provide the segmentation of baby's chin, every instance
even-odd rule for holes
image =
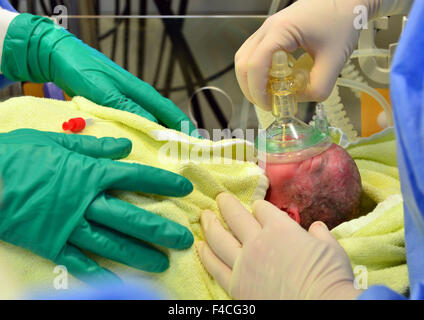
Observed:
[[[361,179],[357,166],[348,153],[340,146],[333,144],[330,148],[315,157],[296,163],[273,165],[266,168],[270,184],[267,194],[266,199],[282,210],[286,212],[304,228],[308,229],[314,221],[322,221],[331,229],[342,223],[358,216],[360,211]]]

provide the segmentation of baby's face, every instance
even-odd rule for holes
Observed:
[[[318,220],[325,222],[330,229],[345,221],[357,216],[360,208],[361,180],[356,164],[347,152],[340,146],[333,144],[328,150],[316,156],[300,162],[285,164],[267,164],[266,170],[270,183],[266,199],[287,213],[301,224],[306,230],[311,223]]]

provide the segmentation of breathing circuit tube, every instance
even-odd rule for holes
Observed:
[[[358,137],[358,133],[350,122],[349,118],[348,118],[339,94],[339,89],[337,85],[336,85],[328,98],[322,103],[325,107],[325,111],[329,124],[333,127],[339,128],[347,137],[349,141],[355,141]]]
[[[362,91],[368,94],[374,98],[382,107],[386,115],[388,125],[393,126],[392,108],[385,98],[376,90],[373,88],[360,82],[348,79],[340,78],[338,78],[336,84],[354,89],[357,89]]]
[[[351,142],[358,138],[358,134],[349,120],[344,109],[339,93],[338,86],[342,86],[367,93],[377,101],[382,107],[386,116],[387,122],[389,126],[393,126],[392,108],[385,98],[375,89],[361,82],[343,78],[337,78],[336,85],[328,99],[323,102],[328,119],[331,126],[341,129]]]
[[[355,50],[350,57],[350,59],[362,57],[367,57],[371,56],[378,57],[389,57],[390,53],[389,50],[385,49],[362,49],[358,50]]]
[[[341,72],[341,77],[347,79],[358,81],[367,85],[368,85],[368,83],[357,69],[354,64],[353,64],[351,59],[349,59],[343,68]],[[361,93],[359,90],[351,89],[351,90],[355,95],[359,100],[361,97]]]
[[[359,50],[355,50],[346,64],[341,73],[342,77],[338,79],[335,87],[327,100],[323,102],[326,108],[328,119],[331,125],[340,129],[345,133],[349,140],[353,141],[358,138],[358,134],[354,128],[346,114],[343,104],[339,95],[338,85],[348,87],[359,97],[361,91],[365,92],[374,98],[382,107],[385,113],[388,125],[392,127],[393,123],[392,110],[390,105],[384,97],[376,90],[369,86],[365,79],[360,74],[360,73],[352,63],[351,59],[355,58],[372,56],[381,57],[389,57],[389,51],[385,49],[363,49]]]

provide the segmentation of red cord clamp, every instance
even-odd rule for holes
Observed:
[[[63,122],[62,127],[64,131],[70,131],[74,133],[76,133],[82,131],[86,126],[86,122],[83,118],[79,117],[77,118],[72,118],[67,121],[68,122]]]

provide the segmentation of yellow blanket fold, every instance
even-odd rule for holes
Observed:
[[[76,97],[70,102],[28,97],[19,97],[0,103],[0,133],[20,128],[32,128],[40,130],[62,132],[61,123],[73,117],[100,119],[81,133],[96,136],[128,137],[133,143],[133,150],[125,161],[136,162],[158,167],[179,173],[191,180],[194,186],[194,192],[185,198],[169,198],[130,192],[114,191],[113,194],[136,205],[187,226],[193,233],[196,240],[204,240],[199,223],[199,216],[202,210],[211,209],[222,219],[215,201],[216,195],[224,191],[231,192],[249,209],[254,200],[264,198],[269,183],[263,173],[253,162],[234,161],[230,164],[210,163],[209,158],[215,152],[219,153],[222,159],[233,159],[240,150],[249,161],[252,157],[253,145],[241,140],[226,140],[215,142],[190,138],[181,133],[171,130],[129,113],[97,105],[81,97]],[[383,283],[403,293],[408,284],[404,249],[402,207],[394,149],[394,137],[389,134],[348,147],[349,151],[357,162],[364,186],[364,209],[368,215],[343,224],[332,231],[346,250],[354,267],[365,266],[368,273],[368,285]],[[194,247],[183,251],[166,250],[170,259],[170,268],[162,274],[150,274],[98,257],[94,257],[101,265],[112,270],[128,281],[144,283],[146,279],[154,282],[168,297],[186,299],[228,299],[227,295],[207,273],[201,264]],[[16,272],[16,287],[23,288],[42,286],[49,290],[54,290],[52,285],[55,278],[54,264],[25,250],[0,241],[0,262]],[[70,288],[81,284],[72,277],[69,284]],[[176,145],[181,152],[176,155],[172,152]],[[186,154],[196,156],[188,161]]]
[[[404,238],[403,200],[401,195],[399,178],[396,159],[396,151],[394,131],[390,128],[371,137],[363,139],[351,145],[347,149],[357,164],[360,172],[363,186],[363,198],[362,206],[367,214],[357,219],[342,224],[331,231],[347,252],[356,276],[360,279],[365,269],[367,273],[367,282],[363,285],[384,284],[401,293],[405,293],[409,285]]]

